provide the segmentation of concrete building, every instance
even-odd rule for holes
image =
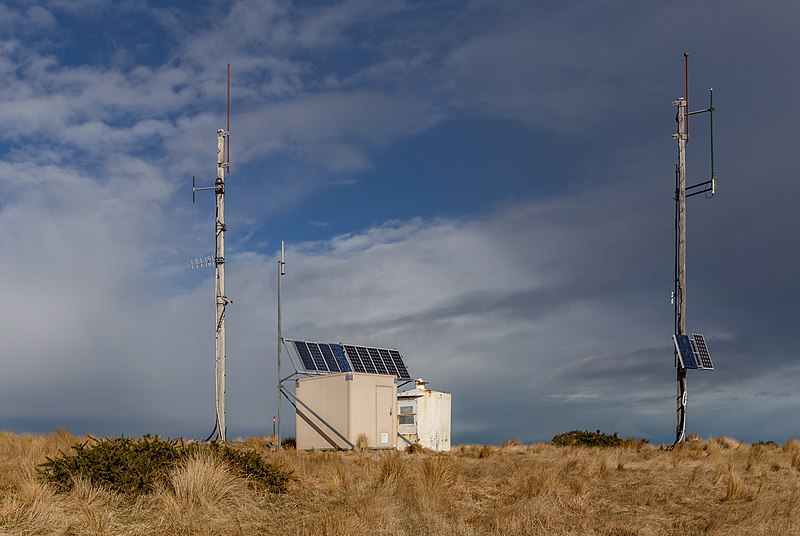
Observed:
[[[366,436],[370,448],[387,449],[397,449],[396,387],[393,376],[351,372],[297,379],[295,395],[303,403],[297,405],[296,418],[296,440],[298,449],[350,449],[348,442],[355,446],[361,434]]]
[[[421,446],[436,451],[449,451],[451,447],[451,393],[433,391],[426,388],[427,382],[421,379],[417,379],[415,389],[403,392],[397,394],[397,410],[398,432],[401,437],[396,448],[403,449],[412,444],[417,443]]]

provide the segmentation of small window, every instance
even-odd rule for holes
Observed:
[[[401,405],[399,414],[414,414],[414,407],[412,406],[402,406]]]
[[[399,424],[402,425],[413,425],[414,423],[414,416],[412,415],[400,415],[399,418]]]

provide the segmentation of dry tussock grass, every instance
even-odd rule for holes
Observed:
[[[398,536],[423,533],[430,535],[632,535],[643,536],[671,534],[800,534],[800,442],[790,441],[781,447],[749,446],[729,438],[690,441],[669,452],[650,445],[632,444],[616,448],[556,447],[544,444],[525,445],[513,440],[501,446],[469,445],[456,447],[451,453],[414,452],[303,452],[272,449],[264,438],[251,438],[240,443],[272,462],[293,470],[298,479],[290,484],[288,493],[277,495],[262,491],[232,473],[226,465],[206,456],[196,456],[174,470],[168,482],[152,493],[134,498],[112,493],[79,479],[68,493],[58,493],[36,477],[35,466],[81,439],[62,432],[45,436],[0,434],[0,534],[209,535],[264,534],[352,535],[365,533]]]

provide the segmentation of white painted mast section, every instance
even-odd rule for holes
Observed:
[[[225,309],[230,300],[225,296],[224,237],[226,230],[224,211],[225,170],[229,165],[225,160],[225,153],[226,139],[230,133],[218,128],[217,151],[217,177],[215,183],[216,209],[216,224],[215,228],[216,236],[215,264],[216,268],[216,291],[215,295],[216,311],[216,401],[217,431],[216,440],[226,442],[225,404],[226,352]]]

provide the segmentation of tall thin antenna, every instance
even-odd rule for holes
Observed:
[[[230,175],[230,143],[231,121],[230,107],[231,85],[230,86],[231,79],[231,75],[230,62],[227,65],[227,130],[228,134],[227,147],[227,153],[226,158],[228,165],[227,174]]]
[[[278,334],[277,341],[278,345],[277,352],[277,365],[278,369],[277,384],[277,439],[278,449],[281,445],[281,401],[282,395],[281,391],[282,385],[281,369],[282,349],[283,342],[282,333],[281,287],[281,282],[282,276],[285,276],[285,243],[281,240],[281,250],[278,269],[277,294],[277,326]]]
[[[215,236],[215,254],[214,258],[215,272],[215,310],[216,314],[215,331],[215,381],[216,417],[214,430],[208,439],[216,434],[215,440],[226,442],[225,403],[226,383],[226,335],[225,316],[226,306],[234,302],[225,295],[225,251],[224,236],[227,229],[225,221],[224,202],[226,170],[230,170],[230,162],[226,157],[226,147],[229,155],[229,131],[217,129],[217,172],[214,187],[195,187],[194,180],[192,189],[194,201],[194,192],[201,190],[214,190],[216,201]],[[228,127],[230,124],[230,64],[228,64]],[[201,266],[203,262],[196,262],[192,265]]]

